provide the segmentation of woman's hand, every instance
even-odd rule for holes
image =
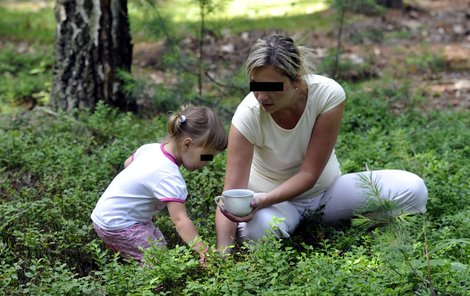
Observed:
[[[253,199],[250,204],[253,210],[247,215],[242,217],[238,216],[236,216],[230,213],[222,206],[220,206],[220,210],[224,215],[226,217],[233,222],[239,223],[242,222],[248,222],[253,219],[254,216],[256,212],[262,208],[263,208],[262,203],[266,195],[266,193],[255,193]]]
[[[242,222],[247,222],[251,220],[253,218],[256,211],[254,208],[248,215],[242,217],[238,216],[236,216],[230,213],[222,206],[220,206],[220,210],[223,215],[233,222],[239,223]]]

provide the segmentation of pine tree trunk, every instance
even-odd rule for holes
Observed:
[[[81,109],[88,108],[93,109],[98,101],[103,101],[109,105],[117,107],[122,110],[135,111],[136,103],[128,100],[123,91],[122,82],[117,75],[118,69],[130,72],[132,60],[132,47],[127,9],[127,0],[57,0],[55,10],[57,25],[55,52],[54,80],[51,95],[54,108],[69,111],[75,108]]]

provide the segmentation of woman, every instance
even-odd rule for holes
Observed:
[[[269,231],[274,231],[278,237],[289,237],[308,210],[321,210],[324,223],[332,223],[348,218],[366,202],[368,194],[361,184],[361,179],[368,178],[377,184],[383,198],[392,199],[400,212],[417,213],[425,212],[427,190],[422,179],[412,173],[396,170],[383,170],[341,175],[340,168],[334,149],[345,104],[345,94],[343,88],[333,80],[319,75],[310,74],[309,56],[311,51],[303,46],[297,46],[291,38],[274,34],[263,40],[258,40],[252,48],[247,61],[247,72],[250,79],[250,92],[238,107],[232,121],[229,135],[228,154],[224,190],[235,188],[247,188],[257,192],[252,204],[253,210],[247,217],[237,217],[217,208],[216,217],[217,247],[222,251],[233,242],[237,236],[242,240],[258,240]],[[283,218],[277,229],[273,230],[270,224],[274,217]]]

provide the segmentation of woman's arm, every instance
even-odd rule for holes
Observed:
[[[241,133],[233,124],[230,129],[227,152],[228,151],[224,186],[224,190],[239,188],[247,188],[253,155],[254,147]],[[232,244],[236,234],[237,225],[222,214],[217,206],[216,215],[216,223],[217,245],[219,250],[222,251],[228,246]]]
[[[133,153],[129,158],[128,157],[124,163],[124,168],[127,168],[133,161],[134,157]]]
[[[168,211],[173,223],[175,226],[178,233],[184,242],[187,244],[191,243],[199,235],[193,223],[187,214],[186,208],[184,204],[179,202],[168,202],[167,205]],[[202,256],[206,248],[205,244],[201,241],[194,243],[193,249]]]
[[[262,208],[288,200],[303,193],[315,184],[323,171],[330,157],[336,142],[339,131],[345,103],[343,102],[334,108],[318,116],[315,123],[305,157],[299,173],[294,175],[278,187],[259,198],[255,199],[255,208],[258,210]]]
[[[248,141],[244,135],[234,126],[232,125],[230,129],[228,142],[226,171],[224,185],[224,190],[232,189],[239,188],[237,189],[247,188],[249,179],[250,171],[253,155],[254,145]]]

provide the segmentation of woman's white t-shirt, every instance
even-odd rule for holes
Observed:
[[[166,152],[162,144],[155,143],[143,145],[135,152],[133,162],[116,176],[102,195],[91,215],[93,222],[105,230],[116,230],[125,228],[137,223],[144,223],[149,222],[156,213],[164,208],[167,202],[179,202],[184,203],[188,194],[186,184],[182,176],[175,159],[170,154]]]
[[[320,75],[309,75],[302,78],[308,83],[308,100],[304,111],[297,125],[292,129],[285,129],[281,127],[272,119],[271,115],[263,110],[252,92],[246,96],[237,109],[231,123],[254,145],[254,153],[251,168],[248,188],[257,192],[269,192],[299,172],[305,156],[316,119],[319,115],[334,108],[344,101],[346,97],[343,89],[338,83],[331,79]],[[313,187],[294,199],[298,200],[314,197],[326,190],[341,173],[339,164],[334,149],[321,175]]]

